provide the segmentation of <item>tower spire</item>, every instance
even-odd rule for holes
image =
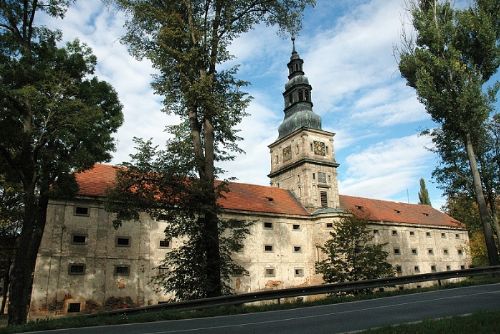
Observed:
[[[291,39],[293,47],[292,54],[295,53],[297,53],[295,47],[295,36],[293,35],[292,34]]]

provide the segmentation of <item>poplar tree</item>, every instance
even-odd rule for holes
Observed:
[[[400,54],[399,68],[408,85],[415,88],[420,101],[437,124],[447,140],[453,140],[459,143],[466,153],[475,196],[478,206],[483,227],[490,265],[498,264],[498,255],[492,232],[492,215],[486,204],[481,177],[478,168],[476,152],[480,133],[491,113],[499,84],[494,85],[486,91],[485,85],[500,65],[499,46],[500,25],[499,21],[500,3],[495,0],[476,0],[470,8],[460,10],[453,8],[450,1],[426,0],[414,1],[411,10],[416,35],[416,39],[406,38]]]
[[[123,39],[132,54],[138,58],[148,58],[158,72],[152,85],[156,93],[162,96],[165,112],[181,116],[182,126],[169,128],[187,139],[185,146],[189,154],[181,159],[190,159],[198,179],[197,183],[203,196],[199,196],[203,233],[205,244],[206,263],[201,265],[207,268],[207,297],[216,296],[222,294],[221,273],[220,238],[217,202],[218,193],[215,189],[215,180],[218,170],[215,165],[216,161],[233,158],[231,153],[240,151],[235,142],[239,139],[234,128],[244,115],[244,109],[248,103],[247,97],[239,90],[245,83],[235,78],[236,68],[222,69],[220,65],[231,58],[227,48],[236,38],[258,24],[279,25],[281,31],[296,32],[300,26],[301,16],[306,5],[313,4],[315,0],[190,0],[168,1],[134,0],[114,0],[116,4],[128,14],[126,26],[127,32]]]
[[[47,214],[47,209],[50,196],[56,194],[70,196],[77,188],[71,173],[92,167],[95,162],[110,160],[110,151],[114,149],[112,134],[122,122],[121,106],[116,93],[110,85],[93,76],[96,60],[90,49],[78,41],[67,43],[63,48],[57,45],[61,38],[61,33],[36,24],[37,14],[44,11],[48,16],[62,17],[70,1],[64,0],[0,0],[0,174],[10,183],[18,187],[22,201],[22,215],[20,231],[17,242],[17,247],[11,272],[8,313],[8,324],[13,325],[25,323],[29,310],[34,272],[39,246],[43,235]]]
[[[426,187],[425,181],[422,177],[420,180],[420,189],[418,194],[419,200],[419,204],[422,204],[431,206],[431,204],[428,191]]]

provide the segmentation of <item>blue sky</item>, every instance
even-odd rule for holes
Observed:
[[[399,44],[403,27],[410,29],[404,0],[317,0],[317,7],[306,9],[303,28],[296,42],[297,50],[304,61],[304,70],[312,86],[313,110],[322,117],[323,129],[336,133],[334,141],[336,161],[340,163],[338,170],[340,194],[344,194],[407,202],[408,196],[411,203],[418,202],[418,185],[420,176],[426,179],[433,205],[438,208],[445,202],[430,176],[438,161],[436,156],[427,149],[431,147],[430,139],[418,135],[420,131],[433,125],[412,89],[406,86],[399,73],[393,49]],[[161,97],[154,95],[150,87],[152,69],[148,60],[138,61],[131,57],[119,40],[123,32],[124,15],[105,8],[99,0],[80,0],[70,8],[63,20],[49,20],[46,24],[61,29],[65,40],[80,39],[92,48],[98,59],[97,75],[114,86],[124,107],[125,122],[117,134],[117,148],[112,163],[124,162],[133,151],[132,137],[152,138],[160,146],[169,136],[162,129],[178,120],[161,112]],[[291,51],[291,41],[278,36],[275,28],[258,25],[255,29],[235,40],[229,49],[236,57],[232,64],[240,64],[239,77],[252,83],[246,90],[254,97],[247,111],[250,115],[241,123],[242,147],[247,153],[222,166],[227,170],[226,177],[235,176],[241,182],[267,185],[270,166],[268,145],[278,137],[277,129],[283,118],[283,105],[282,94],[287,78],[287,64]]]

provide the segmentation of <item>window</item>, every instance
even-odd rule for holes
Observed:
[[[116,246],[119,247],[130,247],[130,237],[116,237]]]
[[[431,265],[431,272],[436,272],[437,270],[436,265]]]
[[[395,255],[400,255],[401,253],[399,248],[394,248],[393,250]]]
[[[263,225],[264,225],[264,229],[273,229],[273,223],[269,222],[264,222]]]
[[[293,250],[295,253],[300,252],[301,252],[301,246],[295,246],[294,245]]]
[[[455,238],[458,239],[460,239],[460,235],[459,234],[455,234]]]
[[[449,271],[451,270],[451,266],[450,265],[446,265],[446,270]]]
[[[411,249],[412,255],[417,255],[418,253],[417,249],[415,248],[413,248]]]
[[[333,228],[333,223],[326,223],[326,228]]]
[[[392,230],[392,234],[393,236],[397,236],[398,234],[397,230]]]
[[[85,245],[87,241],[87,236],[83,234],[73,234],[72,237],[72,244],[77,245]]]
[[[379,230],[375,229],[374,231],[373,229],[373,234],[375,235],[379,235]]]
[[[410,236],[414,236],[415,235],[414,231],[411,231],[409,232]]]
[[[431,237],[431,233],[430,232],[426,232],[426,237]]]
[[[273,268],[266,268],[265,271],[265,276],[268,277],[274,277],[275,275],[275,269]]]
[[[74,209],[74,215],[79,216],[89,216],[89,209],[88,207],[76,206]]]
[[[304,269],[302,268],[295,268],[294,271],[294,276],[297,277],[303,277],[304,275]]]
[[[446,234],[445,233],[441,233],[441,238],[446,238]]]
[[[420,273],[420,271],[419,266],[414,266],[414,272],[416,273]]]
[[[400,274],[402,273],[402,269],[401,265],[396,265],[395,267],[396,273]]]
[[[165,239],[167,238],[160,240],[159,243],[160,248],[169,248],[171,247],[171,243],[170,239]]]
[[[292,226],[293,230],[300,230],[300,225],[298,224],[293,224],[293,228]]]
[[[326,178],[326,173],[320,172],[318,172],[318,182],[321,183],[327,183]]]
[[[327,192],[325,191],[321,191],[320,193],[320,197],[321,207],[323,208],[327,208],[328,206]]]
[[[73,263],[69,265],[68,272],[69,275],[84,275],[85,273],[85,264],[77,263]]]
[[[463,253],[462,249],[458,249],[458,255],[463,255]]]
[[[130,272],[130,267],[127,265],[117,265],[119,266],[115,266],[114,274],[120,276],[128,276]]]
[[[466,265],[461,265],[460,268],[462,270],[466,269],[465,266]]]
[[[70,313],[76,313],[80,312],[81,308],[81,304],[79,303],[69,303],[68,306],[67,312]]]
[[[310,150],[313,151],[313,145],[314,144],[310,143]],[[313,174],[313,180],[314,178],[314,172]]]
[[[158,269],[158,274],[161,275],[166,274],[168,271],[168,267],[164,266],[159,266]]]
[[[448,255],[449,254],[448,249],[443,249],[443,253],[444,255]]]
[[[272,252],[273,250],[273,246],[271,245],[264,245],[264,251],[267,252]]]
[[[434,253],[433,254],[433,250],[431,247],[429,250],[428,248],[428,253],[429,255],[433,255]]]

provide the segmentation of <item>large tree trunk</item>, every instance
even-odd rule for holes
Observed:
[[[38,251],[42,239],[46,218],[46,212],[48,204],[48,197],[46,191],[41,191],[42,194],[38,200],[34,194],[34,185],[30,185],[25,191],[24,203],[25,211],[21,234],[18,240],[17,249],[11,273],[11,283],[9,293],[9,298],[8,321],[9,326],[22,324],[26,323],[30,306],[32,289],[34,273]]]
[[[9,256],[7,270],[3,278],[2,302],[2,303],[0,307],[0,315],[3,315],[5,311],[6,301],[7,301],[8,291],[10,284],[10,269],[12,265],[12,260]]]
[[[468,133],[465,139],[465,144],[470,167],[473,178],[473,184],[480,215],[480,217],[483,228],[488,255],[489,263],[491,265],[498,265],[499,263],[497,249],[493,237],[491,226],[492,219],[485,200],[484,194],[476,159],[470,136]]]

